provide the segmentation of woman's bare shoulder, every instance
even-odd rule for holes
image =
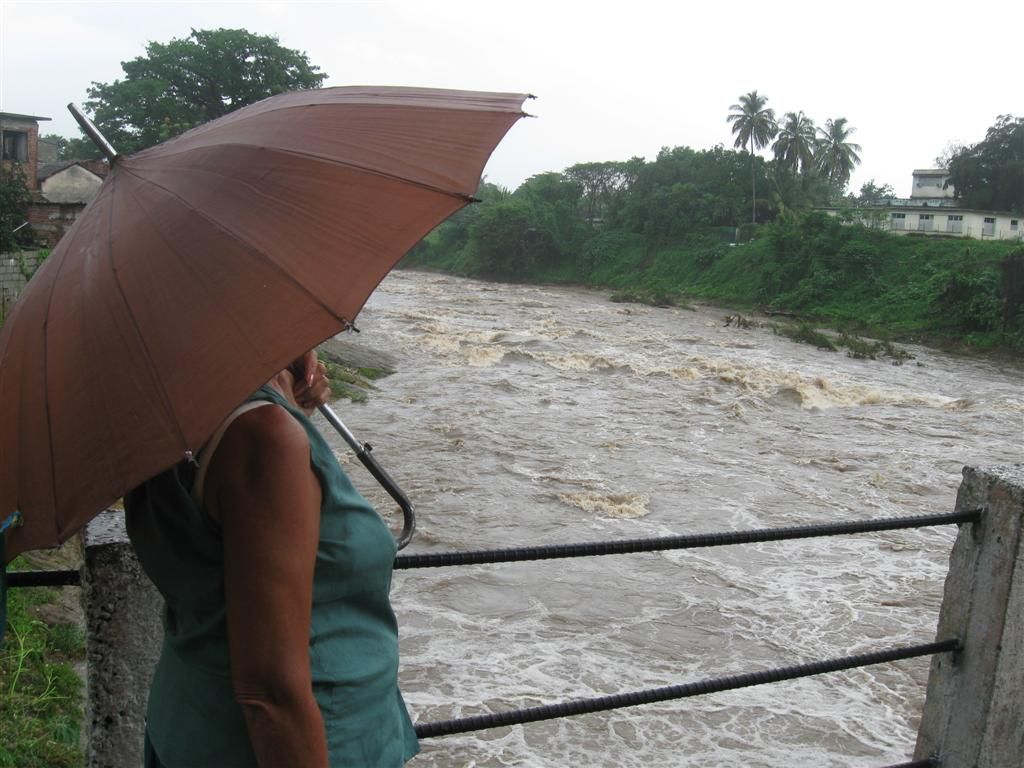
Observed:
[[[209,500],[211,490],[217,496],[226,491],[230,494],[272,493],[275,486],[291,486],[296,483],[309,483],[313,478],[310,462],[310,442],[304,428],[288,411],[276,404],[250,410],[238,416],[225,433],[211,460],[204,496]]]

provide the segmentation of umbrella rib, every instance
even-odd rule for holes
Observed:
[[[139,329],[138,320],[118,275],[118,271],[114,262],[112,249],[108,248],[107,254],[111,269],[111,273],[124,307],[131,321],[131,327],[135,333],[136,339],[143,353],[151,379],[155,384],[169,422],[173,424],[183,449],[183,458],[188,458],[192,452],[193,447],[189,445],[188,438],[182,425],[176,416],[176,412],[166,390],[161,384],[161,378],[149,346],[145,338]],[[129,168],[118,166],[121,173],[130,173],[133,177],[138,178],[137,174],[132,173]],[[136,206],[149,218],[149,213],[135,200]],[[113,205],[109,214],[113,219]],[[160,237],[167,243],[161,232]]]
[[[465,203],[477,202],[475,198],[469,194],[448,189],[412,179],[398,174],[385,172],[357,163],[329,158],[322,155],[277,147],[270,147],[237,142],[223,142],[216,144],[218,148],[227,147],[256,148],[273,153],[307,159],[330,164],[339,167],[357,171],[382,178],[388,179],[446,196],[455,198]],[[212,149],[209,145],[189,148],[176,153],[178,155],[186,155],[190,153]]]
[[[49,455],[51,504],[54,511],[53,520],[54,539],[59,541],[59,525],[56,512],[57,505],[56,466],[54,450],[55,437],[50,405],[48,365],[49,327],[48,319],[58,278],[67,262],[67,255],[70,249],[65,249],[60,255],[55,271],[54,278],[49,282],[42,336],[43,380],[42,385],[44,396],[47,438],[47,451]],[[21,417],[23,409],[19,409],[19,434]],[[20,506],[21,500],[17,500]],[[19,483],[19,494],[21,488]]]
[[[174,191],[150,179],[143,177],[131,170],[127,165],[122,165],[123,170],[131,174],[142,184],[148,184],[160,189],[177,200],[185,207],[204,219],[207,223],[242,243],[252,253],[261,257],[268,263],[286,280],[295,286],[303,293],[310,297],[313,302],[344,326],[351,324],[350,319],[339,314],[329,305],[285,269],[265,250],[254,244],[240,233],[227,228],[221,223],[209,217],[201,210],[193,206]]]
[[[336,160],[309,153],[275,147],[264,147],[269,151],[274,153],[314,160],[321,162],[326,162],[339,167],[350,169],[417,187],[428,191],[455,198],[465,203],[473,202],[474,198],[470,194],[449,190],[423,182],[418,181],[396,174],[388,173],[351,162]]]

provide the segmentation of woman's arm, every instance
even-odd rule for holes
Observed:
[[[247,720],[250,737],[260,768],[328,768],[325,730],[312,690],[309,655],[313,573],[318,543],[321,490],[310,466],[310,446],[304,430],[282,407],[263,407],[243,414],[228,429],[211,462],[204,495],[209,511],[221,523],[224,540],[225,592],[233,688]]]

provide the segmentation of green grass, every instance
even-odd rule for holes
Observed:
[[[62,595],[59,590],[44,588],[21,588],[8,591],[8,619],[3,646],[0,650],[0,768],[60,768],[83,765],[84,757],[80,744],[80,731],[83,714],[82,682],[73,667],[74,663],[83,661],[85,654],[84,630],[78,623],[52,620]],[[17,558],[12,564],[15,569],[26,564]]]
[[[328,380],[334,398],[346,398],[353,402],[366,402],[369,391],[377,389],[371,382],[389,375],[392,371],[385,369],[366,367],[360,367],[356,368],[338,364],[324,360]]]

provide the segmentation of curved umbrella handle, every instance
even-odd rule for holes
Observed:
[[[328,422],[336,429],[366,468],[399,506],[403,513],[403,527],[401,533],[396,537],[397,549],[402,550],[411,540],[415,531],[415,514],[413,506],[403,491],[371,454],[372,446],[367,443],[361,443],[344,424],[333,410],[324,403],[318,409]]]

